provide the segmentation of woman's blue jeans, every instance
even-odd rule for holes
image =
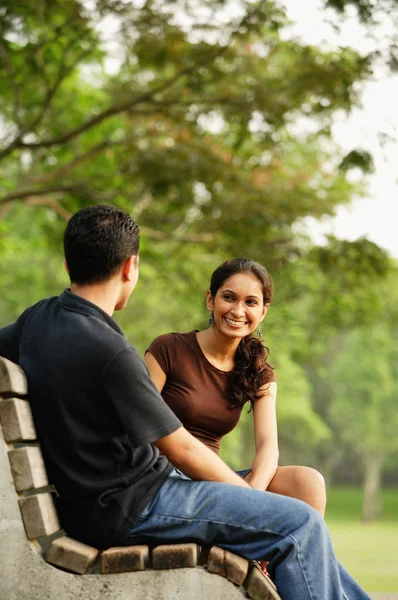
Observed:
[[[153,500],[146,508],[128,538],[132,544],[148,543],[153,544],[193,541],[201,545],[217,545],[249,559],[269,561],[267,568],[276,585],[283,600],[371,600],[368,596],[336,560],[328,529],[319,513],[304,502],[277,494],[215,482],[193,481],[176,470],[170,475]]]

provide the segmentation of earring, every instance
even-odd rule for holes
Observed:
[[[258,326],[257,332],[256,332],[259,339],[261,339],[262,335],[262,333],[260,327]]]
[[[213,323],[213,316],[212,312],[209,312],[208,323],[211,326]]]

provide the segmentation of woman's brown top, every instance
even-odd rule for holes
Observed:
[[[228,372],[220,370],[211,364],[200,349],[195,330],[187,333],[171,333],[159,336],[152,343],[147,351],[153,355],[166,375],[166,383],[161,393],[165,401],[181,421],[186,429],[214,451],[219,454],[221,438],[236,427],[239,420],[242,408],[230,408],[227,397]],[[273,377],[264,383],[276,380]]]

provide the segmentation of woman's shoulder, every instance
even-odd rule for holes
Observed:
[[[274,368],[266,362],[264,367],[261,372],[261,384],[264,385],[272,382],[276,382],[276,378]]]
[[[146,351],[154,354],[166,352],[173,355],[182,348],[187,348],[195,349],[196,341],[196,330],[191,330],[193,331],[181,333],[177,332],[172,332],[160,335],[154,339]]]
[[[154,346],[160,347],[161,346],[169,346],[167,345],[175,346],[181,343],[186,343],[190,344],[195,338],[196,330],[191,330],[193,331],[180,333],[181,332],[171,332],[159,335],[152,342],[148,349]]]
[[[154,339],[146,351],[152,354],[166,373],[175,366],[175,362],[180,355],[186,357],[189,353],[189,349],[193,349],[195,344],[196,334],[195,330],[192,331],[184,333],[172,332],[161,335]]]

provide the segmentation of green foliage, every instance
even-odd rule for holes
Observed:
[[[68,279],[63,268],[63,255],[61,246],[56,252],[53,247],[54,228],[56,224],[53,213],[48,210],[15,205],[10,211],[10,220],[0,221],[0,251],[1,255],[0,270],[1,301],[0,306],[0,325],[7,324],[17,317],[26,307],[38,301],[44,297],[58,294],[61,289],[67,286]]]
[[[319,322],[327,322],[340,329],[373,322],[378,318],[383,310],[383,302],[379,292],[378,285],[388,274],[391,269],[391,260],[386,252],[365,238],[361,238],[354,242],[350,242],[329,236],[328,245],[324,247],[314,248],[311,252],[311,260],[319,265],[318,290],[313,290],[317,296],[317,307],[315,314]]]
[[[286,355],[278,353],[274,359],[278,382],[278,390],[277,411],[279,427],[279,436],[282,448],[287,447],[292,454],[298,448],[308,446],[313,447],[322,440],[328,439],[330,434],[328,428],[319,416],[313,412],[311,404],[311,388],[303,370]]]
[[[356,446],[367,459],[371,455],[387,455],[398,448],[398,440],[396,433],[398,426],[398,380],[396,376],[397,339],[393,332],[385,326],[378,324],[371,327],[362,328],[352,332],[333,362],[331,376],[334,382],[334,397],[330,412],[332,420],[338,425],[342,439]]]
[[[364,172],[374,172],[374,166],[372,157],[370,153],[365,151],[353,150],[346,155],[341,162],[339,166],[340,170],[347,171],[355,167],[360,169]]]

